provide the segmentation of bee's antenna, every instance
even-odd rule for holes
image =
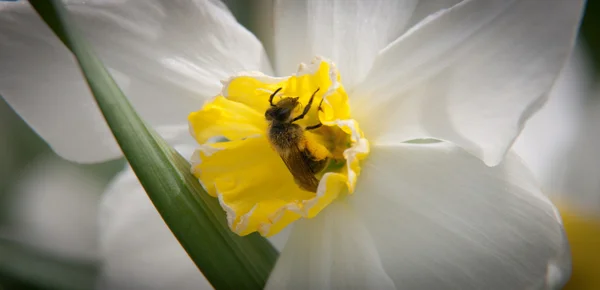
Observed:
[[[274,96],[280,91],[282,90],[282,87],[279,88],[270,95],[269,102],[271,106],[275,106],[272,101],[273,101]]]

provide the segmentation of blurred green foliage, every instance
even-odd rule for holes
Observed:
[[[97,272],[98,265],[91,263],[83,263],[80,261],[72,261],[50,255],[49,254],[21,244],[0,239],[0,257],[2,257],[0,264],[0,279],[4,278],[8,287],[15,289],[93,289]]]
[[[588,0],[587,5],[584,17],[581,26],[580,34],[583,41],[587,48],[595,68],[595,76],[597,80],[599,78],[600,70],[600,1],[596,0]]]

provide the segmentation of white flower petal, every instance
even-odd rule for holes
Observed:
[[[560,192],[565,181],[567,165],[574,157],[570,151],[577,144],[591,144],[577,139],[577,134],[584,121],[586,100],[591,93],[592,75],[589,65],[589,59],[581,47],[577,47],[553,88],[545,105],[534,115],[528,120],[523,130],[515,142],[512,148],[523,160],[539,180],[545,192],[551,196]],[[597,159],[586,156],[585,158],[595,163]],[[585,133],[586,137],[596,131],[595,129]]]
[[[600,150],[600,134],[598,128],[600,124],[600,103],[597,98],[600,94],[600,87],[594,87],[593,71],[590,65],[590,59],[583,47],[579,47],[575,51],[552,92],[546,105],[535,115],[529,120],[513,146],[514,150],[519,154],[536,175],[545,189],[545,191],[560,207],[580,215],[588,214],[592,216],[597,215],[600,207],[600,177]]]
[[[363,172],[351,201],[363,220],[373,239],[386,272],[398,287],[404,289],[542,289],[560,286],[569,277],[570,265],[568,245],[563,233],[560,217],[552,204],[539,190],[532,175],[521,163],[515,155],[509,154],[503,163],[495,167],[488,167],[475,157],[449,143],[440,142],[429,144],[406,144],[401,146],[375,147],[363,166]],[[350,250],[346,255],[356,255]]]
[[[437,0],[433,1],[427,0],[418,0],[417,4],[409,22],[406,27],[410,29],[411,28],[419,23],[424,19],[429,16],[441,10],[449,8],[464,0]]]
[[[97,107],[71,55],[32,9],[26,1],[19,3],[1,3],[0,8],[0,61],[3,67],[0,77],[0,94],[12,107],[58,154],[67,159],[82,162],[95,162],[118,157],[121,152]]]
[[[185,124],[173,125],[164,125],[155,127],[155,131],[163,138],[173,146],[179,146],[193,144],[198,144],[194,139],[190,133],[189,125],[186,122]],[[188,157],[190,156],[183,155],[183,157]]]
[[[261,71],[267,74],[272,74],[271,68],[261,43],[248,31],[236,22],[235,18],[220,1],[203,0],[177,1],[162,0],[142,1],[128,0],[116,5],[107,5],[105,1],[86,1],[84,5],[69,5],[71,10],[81,28],[107,65],[125,75],[143,79],[135,89],[140,91],[131,96],[134,100],[138,98],[147,103],[149,93],[166,104],[182,98],[189,98],[197,100],[201,97],[211,97],[221,91],[221,81],[240,71]],[[159,89],[164,85],[175,85],[182,90],[183,95],[161,95],[157,92],[153,93],[152,89]],[[163,109],[163,115],[165,109],[156,105],[155,110]],[[157,85],[152,81],[161,81]]]
[[[219,80],[240,70],[260,70],[270,72],[269,65],[261,45],[252,34],[240,26],[221,3],[205,0],[191,1],[87,1],[83,4],[70,4],[69,8],[77,24],[144,119],[152,125],[170,126],[187,123],[186,118],[188,113],[200,107],[203,99],[218,93],[220,88]],[[4,72],[0,77],[0,93],[31,127],[46,140],[57,153],[68,159],[81,162],[94,162],[116,157],[121,154],[94,101],[70,53],[45,25],[28,3],[3,3],[0,7],[0,60]]]
[[[213,289],[192,261],[168,228],[141,186],[134,173],[128,168],[117,176],[104,196],[100,211],[100,230],[102,263],[99,283],[100,288],[107,289]]]
[[[285,246],[291,234],[293,228],[293,224],[281,230],[278,234],[277,234],[268,238],[267,238],[271,243],[279,252],[283,251],[283,249]]]
[[[364,77],[370,68],[377,53],[403,32],[416,6],[416,0],[405,0],[399,1],[387,0],[365,1],[330,0],[314,0],[310,1],[277,1],[275,9],[275,60],[279,75],[288,75],[296,72],[299,63],[307,62],[316,55],[327,57],[335,62],[341,73],[346,88],[351,88]]]
[[[368,232],[361,220],[357,217],[352,207],[343,200],[332,204],[314,218],[296,222],[290,236],[268,281],[266,288],[275,290],[286,289],[395,289],[394,284],[382,268],[380,259]]]
[[[10,201],[9,212],[11,232],[7,233],[9,237],[59,257],[89,262],[95,262],[99,258],[97,238],[97,212],[101,194],[104,189],[104,184],[93,175],[88,172],[83,172],[72,164],[53,155],[44,157],[31,163],[17,183]]]
[[[367,78],[352,94],[354,115],[374,143],[385,144],[396,144],[405,140],[421,138],[435,138],[454,142],[481,158],[489,165],[498,164],[518,134],[527,118],[543,104],[546,96],[570,52],[579,22],[584,1],[578,0],[571,1],[555,0],[544,1],[532,0],[508,1],[475,0],[463,2],[427,18],[410,30],[381,52]]]

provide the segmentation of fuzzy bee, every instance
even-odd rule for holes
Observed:
[[[272,146],[278,153],[295,179],[295,181],[302,189],[316,193],[319,182],[315,175],[325,168],[329,159],[330,154],[329,150],[322,145],[310,139],[305,136],[305,130],[313,130],[322,126],[321,123],[303,128],[295,122],[304,118],[311,108],[315,96],[319,89],[314,92],[301,114],[295,117],[292,115],[296,107],[300,104],[297,97],[284,97],[274,105],[273,98],[283,88],[279,88],[270,95],[269,102],[271,107],[266,110],[265,117],[269,123],[268,132],[268,138]],[[321,109],[322,99],[318,108]]]

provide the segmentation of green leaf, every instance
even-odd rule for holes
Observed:
[[[63,42],[74,54],[92,92],[105,118],[124,154],[147,193],[164,220],[189,255],[212,285],[217,289],[262,289],[275,263],[278,253],[268,241],[257,234],[241,237],[231,232],[226,224],[226,217],[216,198],[209,196],[190,172],[190,164],[147,126],[141,120],[105,68],[86,43],[77,35],[69,21],[67,11],[59,1],[40,0],[31,2],[35,9]],[[181,117],[185,122],[186,116]]]

